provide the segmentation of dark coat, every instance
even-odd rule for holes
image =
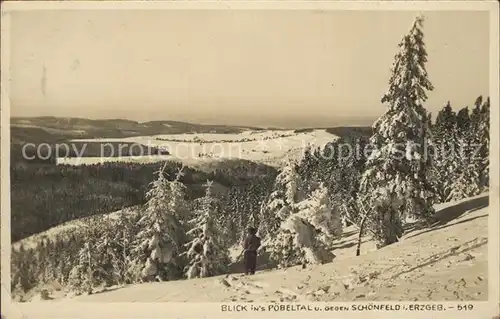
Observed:
[[[261,244],[261,240],[258,236],[254,235],[251,235],[247,236],[244,242],[243,248],[245,251],[249,251],[256,252],[260,246]]]

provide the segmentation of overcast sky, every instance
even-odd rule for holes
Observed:
[[[11,116],[37,116],[44,115],[101,118],[125,118],[139,121],[173,119],[200,122],[259,125],[282,125],[287,122],[302,126],[352,124],[358,119],[377,117],[386,110],[380,99],[387,87],[391,67],[398,43],[410,27],[416,14],[412,12],[380,11],[176,11],[172,10],[142,11],[32,11],[16,12],[12,14],[11,65]],[[488,95],[489,20],[487,12],[427,12],[424,29],[429,61],[427,67],[435,91],[430,93],[426,107],[435,114],[449,99],[456,108],[472,104],[478,95]]]

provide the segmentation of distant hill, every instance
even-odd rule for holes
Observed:
[[[96,120],[81,118],[48,117],[16,118],[11,118],[11,162],[24,162],[22,146],[30,142],[37,145],[47,143],[51,148],[50,154],[55,154],[55,143],[66,143],[71,139],[120,138],[166,134],[199,133],[209,133],[230,134],[239,133],[246,130],[262,130],[258,128],[220,125],[209,125],[197,124],[175,121],[153,121],[141,123],[135,121],[119,119],[110,119]],[[99,156],[100,144],[92,145],[87,142],[87,148],[82,156],[87,157]],[[164,151],[142,145],[145,151],[136,150],[141,154],[155,154],[164,153]],[[32,162],[54,162],[53,156],[47,160],[38,160],[40,154],[33,154],[38,159]],[[50,152],[44,148],[42,157],[48,157]]]
[[[368,126],[337,126],[339,127],[334,127],[326,129],[326,131],[334,135],[336,135],[340,137],[366,137],[368,138],[372,136],[373,131],[372,127]]]
[[[262,128],[236,126],[195,124],[191,123],[176,121],[151,121],[142,123],[130,120],[116,119],[110,119],[96,120],[79,118],[39,117],[31,118],[11,118],[11,127],[15,128],[30,129],[42,129],[51,134],[56,135],[63,135],[69,138],[116,138],[149,135],[192,133],[239,133],[247,129],[258,130]]]
[[[67,143],[75,139],[83,140],[87,139],[128,138],[158,135],[189,134],[239,134],[245,131],[265,131],[270,129],[240,126],[195,124],[185,122],[165,120],[151,121],[142,123],[130,120],[116,119],[96,120],[81,118],[34,117],[32,118],[11,118],[11,159],[13,163],[25,161],[26,156],[23,155],[23,145],[30,143],[37,145],[46,144],[50,145],[50,149],[46,148],[41,150],[42,154],[28,154],[30,158],[37,157],[30,163],[39,162],[48,162],[52,163],[56,161],[54,156],[57,144]],[[372,133],[371,127],[355,126],[339,126],[325,129],[330,134],[340,137],[369,137]],[[145,146],[139,142],[140,148],[133,147],[134,152],[126,151],[120,154],[136,155],[135,152],[148,155],[169,154],[166,150]],[[82,157],[101,157],[101,143],[97,141],[87,141]],[[303,128],[295,130],[295,133],[307,133],[318,129],[316,128]],[[64,150],[57,157],[74,156],[74,154]],[[30,147],[29,151],[34,153],[34,148]],[[49,160],[42,159],[50,156]]]
[[[73,118],[47,117],[35,117],[27,118],[15,117],[11,118],[11,127],[13,131],[13,144],[18,140],[53,140],[73,138],[117,138],[150,135],[198,133],[207,133],[230,134],[240,133],[246,130],[270,130],[268,128],[245,126],[215,125],[199,124],[177,121],[165,120],[151,121],[142,123],[130,120],[118,119],[105,119],[97,120],[81,118]],[[373,128],[367,126],[336,126],[325,129],[330,133],[338,136],[355,135],[370,136]],[[319,128],[303,128],[295,131],[302,132]],[[279,130],[276,127],[272,130]]]
[[[324,128],[328,133],[340,137],[365,137],[369,138],[372,134],[372,127],[368,126],[338,126],[334,127]],[[299,133],[303,133],[310,132],[319,128],[302,128],[300,129],[296,129],[295,132]]]

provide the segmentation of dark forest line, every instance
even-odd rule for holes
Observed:
[[[125,163],[111,163],[75,166],[32,163],[28,165],[15,165],[11,167],[11,238],[13,242],[43,231],[65,222],[84,217],[111,212],[127,207],[143,204],[145,200],[145,194],[155,173],[164,163],[145,164]],[[207,171],[202,171],[187,167],[183,168],[185,173],[181,180],[188,187],[186,196],[190,199],[197,198],[203,194],[203,183],[212,179],[217,186],[218,196],[224,197],[231,187],[248,185],[254,183],[260,183],[262,179],[272,179],[276,172],[274,168],[264,165],[241,160],[234,160],[221,163]],[[174,173],[181,167],[181,163],[169,162],[165,173],[173,178]]]

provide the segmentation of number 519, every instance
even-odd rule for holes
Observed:
[[[469,305],[459,305],[457,306],[457,310],[473,310],[473,305],[471,304],[467,304]]]

